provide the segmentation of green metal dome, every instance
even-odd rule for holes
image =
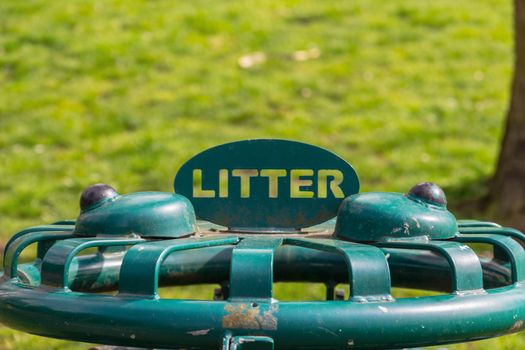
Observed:
[[[196,231],[196,221],[194,209],[190,201],[182,195],[159,192],[140,192],[120,196],[99,185],[93,185],[110,194],[108,197],[101,196],[93,203],[85,204],[76,222],[75,234],[79,236],[123,236],[133,234],[143,237],[172,238],[177,238],[189,235]],[[91,192],[88,187],[84,194]]]
[[[347,240],[362,242],[375,242],[418,237],[425,239],[451,239],[459,232],[455,216],[446,209],[446,199],[444,193],[437,185],[430,183],[423,183],[413,187],[407,195],[399,193],[363,193],[350,196],[343,201],[340,207],[334,234],[339,238]]]

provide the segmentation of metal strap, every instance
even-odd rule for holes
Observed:
[[[373,246],[327,239],[308,239],[286,238],[284,244],[299,246],[323,251],[332,252],[343,256],[348,267],[350,287],[350,300],[359,302],[380,301],[384,301],[393,300],[390,294],[391,283],[388,263],[384,254],[381,249]]]
[[[18,261],[19,257],[23,250],[33,243],[40,242],[44,242],[49,243],[54,241],[73,237],[73,233],[69,232],[49,231],[30,231],[18,236],[16,239],[10,241],[4,253],[4,269],[6,277],[13,278],[17,278]]]
[[[415,242],[411,241],[393,241],[391,242],[382,242],[377,244],[377,246],[387,248],[414,249],[432,251],[442,256],[448,261],[452,274],[452,291],[459,294],[469,291],[478,291],[483,289],[483,278],[481,264],[479,259],[475,253],[470,247],[456,242],[448,241]]]
[[[10,245],[14,243],[18,238],[31,233],[38,232],[73,232],[75,225],[63,225],[53,224],[51,225],[45,225],[30,227],[23,230],[17,233],[10,238],[6,245],[4,249],[4,261],[6,258],[6,254],[8,250]]]
[[[235,336],[233,337],[228,335],[223,338],[222,350],[274,350],[274,342],[272,338],[264,336],[251,336],[253,335]]]
[[[96,247],[121,246],[132,245],[143,242],[145,240],[138,238],[75,238],[61,241],[50,248],[43,260],[41,273],[42,279],[42,285],[61,288],[68,288],[69,284],[69,269],[72,261],[76,254],[85,249]]]
[[[457,220],[458,227],[461,229],[463,228],[478,227],[502,227],[498,224],[493,222],[484,221],[470,220]]]
[[[483,243],[492,245],[502,250],[508,258],[511,265],[512,275],[511,273],[513,283],[520,282],[525,280],[525,251],[520,245],[510,237],[506,236],[486,234],[469,234],[467,235],[460,235],[454,240],[464,243]]]
[[[518,230],[513,228],[503,227],[460,227],[459,232],[464,235],[477,234],[487,234],[507,236],[512,237],[520,241],[521,245],[525,247],[525,234]]]
[[[154,298],[158,297],[158,283],[160,266],[167,256],[174,252],[178,251],[194,249],[215,246],[236,244],[239,240],[236,236],[213,236],[212,237],[200,238],[173,239],[139,244],[129,249],[125,256],[121,266],[119,282],[119,293],[124,295],[127,294],[153,297]]]
[[[272,299],[273,274],[273,257],[275,249],[279,247],[282,243],[282,238],[256,237],[249,237],[244,239],[232,250],[232,256],[230,274],[230,290],[229,299]]]

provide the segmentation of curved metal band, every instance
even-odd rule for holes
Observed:
[[[478,227],[500,227],[502,226],[496,223],[487,221],[469,220],[457,220],[458,227],[461,229],[463,228]]]
[[[477,234],[487,234],[507,236],[512,237],[516,239],[521,242],[521,245],[525,247],[525,234],[518,230],[513,228],[503,227],[467,227],[463,228],[460,228],[459,232],[464,235]]]
[[[29,289],[11,280],[0,285],[0,321],[11,327],[39,335],[82,341],[91,341],[95,339],[106,344],[150,348],[169,348],[176,344],[181,348],[204,349],[218,349],[226,332],[233,336],[251,334],[272,337],[280,350],[314,348],[321,349],[346,349],[350,340],[356,349],[377,349],[408,348],[485,338],[520,331],[525,323],[525,287],[520,284],[491,290],[484,294],[448,295],[401,299],[386,303],[316,302],[275,302],[275,308],[262,316],[276,318],[278,329],[264,329],[257,323],[250,323],[249,328],[237,329],[224,329],[222,322],[236,304],[225,301],[200,301],[165,299],[155,299],[129,296],[125,297],[76,293],[60,290],[51,293],[39,288]]]
[[[238,299],[272,299],[273,277],[273,261],[275,249],[279,247],[283,240],[279,238],[257,237],[246,237],[238,244],[233,248],[230,272],[230,284],[229,299],[233,300]]]
[[[467,246],[456,242],[448,241],[415,242],[409,241],[396,241],[394,242],[386,242],[378,243],[377,246],[387,248],[413,249],[426,250],[432,251],[446,258],[450,266],[452,273],[452,291],[458,293],[470,291],[479,291],[483,289],[483,278],[481,264],[479,259],[475,253]]]
[[[506,255],[511,265],[511,275],[513,283],[520,282],[525,280],[525,250],[515,241],[511,237],[499,235],[477,234],[469,234],[467,235],[461,235],[455,238],[456,241],[464,243],[483,243],[492,245],[502,250]]]
[[[26,232],[19,236],[15,239],[10,241],[4,254],[4,262],[5,276],[9,278],[17,278],[18,259],[23,250],[33,243],[40,242],[45,242],[50,243],[59,240],[73,237],[73,233],[69,232],[62,232],[50,230],[48,231],[32,231]]]
[[[76,254],[83,250],[94,247],[101,247],[118,246],[133,245],[145,241],[139,238],[100,238],[96,239],[92,238],[75,238],[58,242],[52,247],[48,251],[43,260],[41,272],[41,281],[42,285],[50,287],[68,288],[69,284],[69,269],[72,261]]]
[[[123,260],[120,272],[119,285],[119,293],[125,295],[127,294],[154,297],[158,297],[158,284],[160,267],[165,258],[173,252],[221,245],[228,245],[235,244],[240,240],[234,236],[211,236],[213,237],[199,238],[173,239],[137,245],[128,250]]]
[[[391,283],[388,263],[384,254],[379,248],[367,245],[327,239],[308,239],[286,238],[284,244],[304,247],[324,251],[331,252],[342,255],[347,265],[350,284],[350,300],[359,302],[376,301],[385,301],[392,300],[390,293]]]
[[[57,224],[50,225],[45,225],[30,227],[18,232],[9,239],[4,249],[4,261],[6,257],[6,253],[11,245],[19,238],[25,235],[36,232],[74,232],[74,226],[66,224],[67,225]]]

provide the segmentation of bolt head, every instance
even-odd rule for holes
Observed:
[[[109,199],[114,198],[118,196],[118,194],[114,188],[108,185],[104,184],[97,184],[90,186],[84,190],[81,196],[80,201],[80,207],[82,211],[86,210],[90,208],[101,201],[105,199]]]
[[[447,202],[446,197],[444,191],[440,187],[433,183],[429,182],[426,182],[415,185],[408,193],[408,197],[413,199],[422,201],[426,203],[444,208],[446,208]]]

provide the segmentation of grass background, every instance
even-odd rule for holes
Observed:
[[[511,1],[491,0],[381,1],[377,0],[327,1],[256,0],[252,1],[165,1],[1,0],[0,9],[0,240],[3,244],[15,231],[27,226],[77,216],[79,195],[86,186],[99,182],[110,183],[122,193],[140,190],[172,191],[172,180],[179,166],[191,156],[211,146],[229,141],[257,137],[294,139],[326,147],[351,162],[360,174],[363,191],[405,191],[420,181],[433,181],[445,188],[451,203],[460,217],[463,209],[459,203],[482,194],[495,164],[507,101],[512,61]],[[35,337],[0,327],[0,347],[8,349],[87,349],[86,345]],[[446,347],[452,349],[525,349],[525,336],[514,335],[487,341]]]

